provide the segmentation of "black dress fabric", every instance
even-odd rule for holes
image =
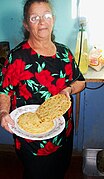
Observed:
[[[39,54],[30,47],[27,41],[24,41],[11,51],[7,58],[3,67],[1,73],[2,80],[0,84],[0,93],[8,95],[11,97],[11,111],[21,106],[33,104],[39,105],[41,104],[50,97],[57,94],[62,90],[67,87],[73,82],[77,80],[83,81],[84,79],[76,64],[73,56],[71,52],[65,45],[61,44],[55,42],[56,47],[57,51],[53,56],[43,56]],[[14,139],[16,151],[18,155],[24,163],[25,167],[25,179],[55,179],[55,177],[59,179],[63,178],[65,169],[69,157],[70,159],[72,148],[73,130],[72,109],[72,105],[64,116],[65,120],[65,127],[63,131],[58,135],[50,139],[44,140],[38,141],[40,140],[31,140],[22,138],[14,134]]]

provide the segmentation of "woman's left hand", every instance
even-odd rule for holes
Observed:
[[[71,92],[71,87],[68,87],[64,89],[60,92],[60,94],[64,94],[69,98],[70,98]]]
[[[71,94],[75,94],[81,92],[85,87],[85,81],[80,81],[76,80],[78,81],[72,82],[74,83],[70,85],[72,86],[67,87],[60,92],[61,93],[65,94],[69,99]]]

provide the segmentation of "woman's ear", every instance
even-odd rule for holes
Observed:
[[[23,20],[23,25],[26,30],[29,31],[29,29],[28,24],[24,21]]]

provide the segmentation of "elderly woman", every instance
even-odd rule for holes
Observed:
[[[72,54],[70,50],[64,45],[58,43],[54,41],[53,36],[54,16],[52,10],[52,6],[48,0],[27,0],[24,7],[24,19],[23,23],[25,30],[25,40],[12,50],[9,55],[2,70],[2,80],[0,88],[0,116],[1,126],[6,130],[12,134],[12,132],[8,126],[8,123],[14,126],[14,122],[9,113],[13,110],[21,106],[29,104],[34,104],[39,105],[43,103],[48,98],[59,93],[64,93],[68,97],[73,94],[77,93],[83,90],[85,86],[85,81],[75,62]],[[44,140],[28,140],[17,135],[13,134],[15,145],[16,152],[18,156],[21,160],[24,166],[24,179],[64,179],[65,173],[71,157],[73,144],[73,130],[72,109],[72,105],[64,116],[65,120],[65,127],[63,131],[58,135],[50,139]]]

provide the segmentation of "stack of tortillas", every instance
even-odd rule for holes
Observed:
[[[39,134],[50,131],[54,126],[54,122],[52,121],[41,121],[41,120],[37,115],[36,113],[28,112],[25,113],[19,116],[18,121],[18,123],[19,127],[27,132],[31,133],[32,134]]]
[[[18,120],[18,124],[21,128],[30,133],[34,134],[38,134],[50,131],[54,126],[54,122],[53,120],[60,117],[69,109],[71,105],[71,101],[63,94],[60,94],[53,96],[48,99],[38,107],[38,108],[34,113],[30,112],[27,112],[19,116]]]

